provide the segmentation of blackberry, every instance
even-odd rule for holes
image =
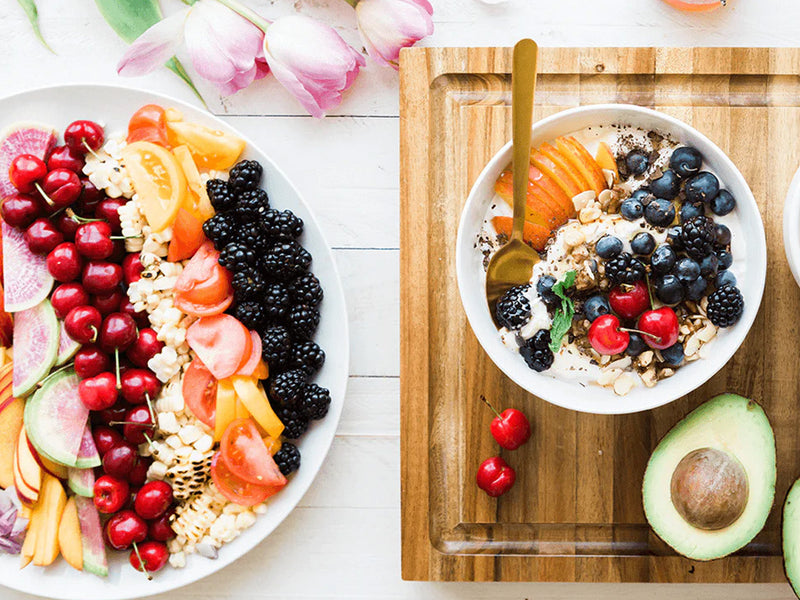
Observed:
[[[294,302],[300,304],[305,304],[309,306],[317,306],[322,300],[324,295],[318,278],[312,273],[304,273],[290,283],[288,290],[291,297]]]
[[[239,195],[234,212],[237,219],[242,224],[260,221],[269,210],[269,199],[266,191],[262,189],[251,189],[243,192]]]
[[[207,238],[212,241],[216,249],[220,250],[237,238],[236,226],[234,222],[228,215],[220,213],[215,215],[203,223],[203,231]]]
[[[259,254],[263,254],[268,246],[269,242],[263,229],[259,221],[254,221],[249,223],[241,224],[238,229],[237,241],[254,250]]]
[[[301,369],[293,369],[270,377],[268,392],[270,402],[274,407],[282,409],[291,409],[295,408],[299,399],[304,391],[307,378],[307,373]]]
[[[227,181],[219,179],[210,179],[206,184],[206,190],[212,205],[217,212],[224,212],[232,209],[236,203],[236,199]]]
[[[325,353],[314,341],[304,341],[295,345],[292,349],[290,363],[291,368],[301,368],[313,373],[321,369],[325,361]]]
[[[267,288],[266,280],[260,272],[253,268],[247,268],[240,271],[235,272],[232,277],[232,285],[234,289],[234,298],[236,302],[243,302],[247,300],[258,300],[263,296]]]
[[[500,325],[509,329],[517,329],[523,326],[527,321],[531,314],[531,309],[530,302],[526,294],[530,286],[528,285],[521,285],[513,287],[504,293],[498,301],[495,310],[495,315],[497,320]]]
[[[287,314],[292,305],[292,301],[290,297],[289,292],[285,284],[279,282],[267,285],[264,291],[262,304],[264,309],[264,315],[266,320],[277,321],[283,319]]]
[[[282,325],[272,325],[261,332],[262,346],[262,356],[271,371],[276,373],[285,368],[291,357],[293,344],[291,336],[287,328]]]
[[[234,273],[248,269],[257,265],[257,255],[254,250],[238,242],[231,242],[223,248],[218,259],[219,264]]]
[[[629,253],[623,252],[614,258],[609,260],[605,261],[605,275],[614,286],[622,283],[633,284],[643,279],[645,275],[645,268],[643,264]]]
[[[554,359],[554,355],[549,346],[551,339],[549,331],[543,329],[538,331],[533,337],[529,339],[521,346],[519,351],[529,368],[539,372],[545,371],[551,367]]]
[[[298,439],[307,431],[309,423],[307,419],[294,409],[280,409],[276,412],[284,427],[282,435],[288,439]]]
[[[258,329],[265,323],[265,312],[263,307],[258,301],[244,301],[246,302],[237,303],[232,310],[233,316],[249,329]]]
[[[286,476],[299,469],[301,462],[301,455],[299,449],[293,444],[289,442],[283,442],[280,449],[273,457],[274,460],[282,474]]]
[[[312,259],[311,254],[295,241],[287,241],[278,243],[268,248],[266,253],[263,258],[262,265],[264,273],[269,276],[281,281],[289,281],[297,277],[308,269]]]
[[[324,418],[328,411],[331,399],[329,390],[321,387],[315,383],[311,383],[306,385],[304,390],[297,403],[298,411],[304,416],[311,420],[318,420]]]
[[[303,232],[304,224],[302,220],[289,210],[280,211],[272,209],[265,212],[262,217],[262,225],[269,237],[278,240],[291,240],[299,238]]]
[[[708,296],[708,300],[707,313],[708,317],[713,324],[720,327],[728,327],[735,324],[740,318],[743,312],[744,306],[744,300],[742,294],[736,286],[730,285],[724,285]]]
[[[682,229],[681,237],[686,253],[691,257],[699,261],[712,252],[716,238],[716,231],[713,220],[701,215],[691,218],[683,224]]]
[[[302,340],[310,339],[314,334],[319,323],[320,318],[320,314],[317,309],[304,305],[297,305],[290,310],[286,320],[290,331],[295,339]]]
[[[263,170],[261,165],[256,161],[241,161],[232,168],[229,173],[229,185],[232,190],[237,196],[246,191],[258,188],[261,180]]]

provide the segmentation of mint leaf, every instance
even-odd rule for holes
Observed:
[[[551,341],[549,346],[552,352],[558,352],[562,344],[563,337],[570,330],[575,311],[573,301],[566,294],[566,290],[570,288],[574,285],[576,277],[576,271],[572,270],[567,273],[562,280],[560,280],[554,284],[552,289],[553,293],[561,299],[561,306],[557,308],[552,321],[550,333]]]

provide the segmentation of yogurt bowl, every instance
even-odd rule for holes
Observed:
[[[541,320],[552,321],[552,303],[549,318],[533,285],[530,289],[531,318],[520,331],[499,330],[493,322],[485,294],[485,261],[492,248],[486,244],[487,223],[497,222],[493,215],[510,215],[510,210],[495,192],[495,183],[511,162],[512,148],[509,142],[492,159],[477,178],[464,207],[457,237],[456,266],[461,299],[471,326],[485,352],[504,373],[525,390],[558,406],[589,413],[616,414],[635,412],[664,405],[695,390],[722,369],[743,342],[757,314],[765,285],[766,247],[764,228],[755,199],[743,176],[727,156],[704,135],[683,122],[647,108],[619,104],[586,106],[563,111],[536,123],[533,128],[532,148],[564,136],[573,136],[594,154],[594,148],[610,134],[619,139],[641,134],[659,142],[650,148],[650,171],[669,157],[657,149],[691,146],[703,156],[702,170],[711,172],[736,200],[735,210],[721,217],[705,212],[730,231],[731,243],[728,249],[734,260],[729,270],[745,302],[741,315],[733,326],[717,328],[705,351],[674,370],[661,369],[658,382],[648,381],[645,373],[633,372],[634,382],[622,392],[605,384],[608,362],[595,361],[583,349],[575,356],[572,334],[556,355],[552,367],[539,373],[522,358],[517,346],[531,336]],[[618,205],[592,224],[584,223],[582,214],[555,229],[543,253],[546,260],[535,267],[533,276],[559,259],[573,260],[561,245],[569,229],[586,238],[583,252],[607,232],[623,238],[626,252],[632,252],[627,235],[636,224],[620,217]],[[614,197],[630,193],[637,186],[654,184],[644,179],[646,174],[617,185]],[[652,228],[642,221],[637,231],[648,231],[658,245],[665,242],[667,226]],[[585,193],[571,198],[578,212],[584,204]],[[692,317],[680,305],[676,311],[681,319]],[[707,294],[724,285],[711,282]],[[535,240],[539,230],[532,228],[531,235]],[[660,350],[654,355],[662,361]],[[604,174],[611,180],[611,170]]]

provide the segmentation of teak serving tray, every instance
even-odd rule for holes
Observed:
[[[760,313],[744,345],[723,370],[695,393],[657,410],[627,416],[596,416],[560,409],[523,392],[497,370],[479,346],[463,314],[455,277],[455,238],[461,210],[473,182],[492,155],[510,139],[510,48],[404,50],[401,62],[401,319],[402,577],[419,580],[731,582],[783,582],[780,542],[780,508],[789,485],[800,473],[800,373],[798,355],[800,293],[792,278],[782,248],[781,222],[784,197],[800,156],[800,49],[703,49],[661,48],[541,49],[535,118],[577,105],[610,102],[635,103],[655,108],[694,125],[725,150],[746,177],[758,201],[766,229],[769,258],[766,291]],[[676,556],[647,526],[641,504],[641,479],[651,450],[666,431],[700,402],[722,391],[738,392],[763,404],[775,429],[779,468],[776,501],[766,526],[752,543],[732,557],[706,564]],[[478,401],[482,393],[501,406],[522,408],[533,423],[533,440],[515,452],[501,452],[517,470],[517,485],[505,496],[495,501],[476,488],[474,476],[479,463],[499,450],[488,430],[492,415]]]

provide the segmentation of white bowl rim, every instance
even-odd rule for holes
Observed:
[[[800,287],[800,168],[798,168],[792,180],[784,202],[783,213],[783,238],[785,254],[791,271],[796,282]]]

